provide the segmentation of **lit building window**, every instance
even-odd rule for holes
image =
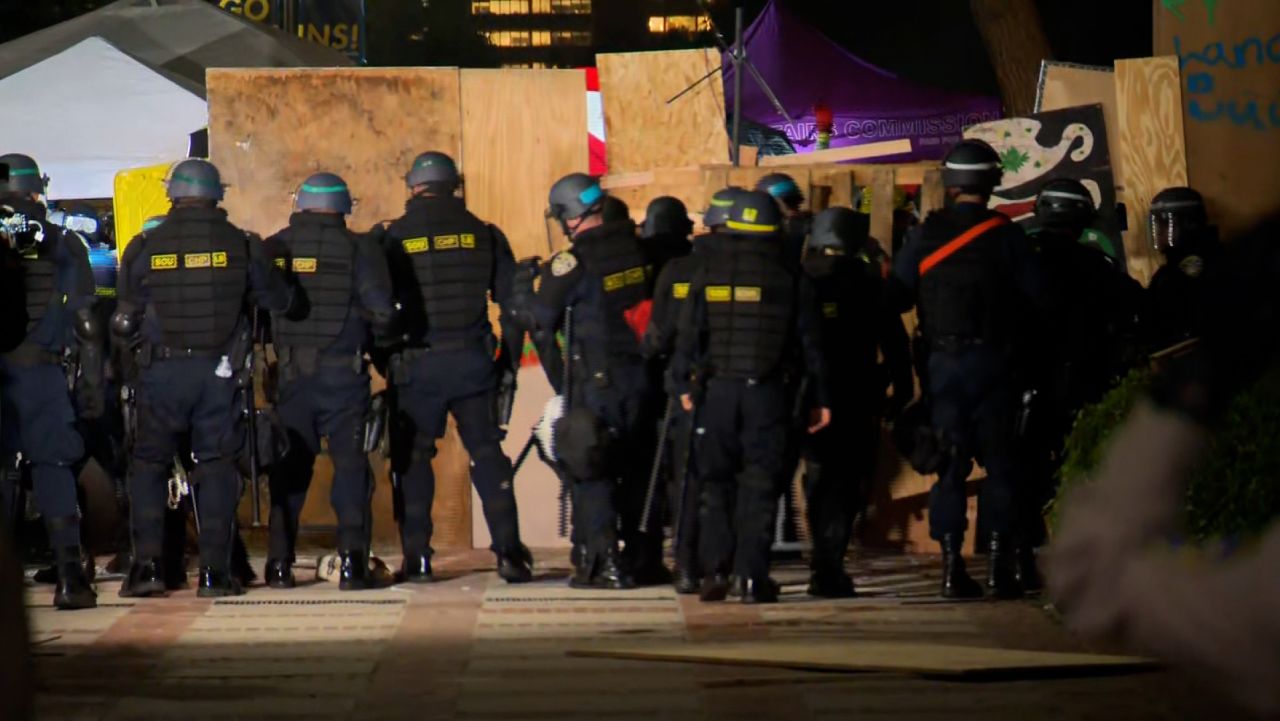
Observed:
[[[678,15],[676,16],[650,16],[648,20],[648,28],[650,33],[658,34],[673,33],[692,33],[710,31],[710,19],[706,16]]]
[[[591,33],[583,31],[557,31],[552,33],[551,41],[553,45],[564,45],[585,46],[591,44]]]
[[[591,0],[550,0],[551,11],[554,13],[567,14],[591,14]]]
[[[528,47],[531,43],[531,35],[530,31],[507,31],[490,31],[485,33],[485,37],[490,45],[496,47]]]

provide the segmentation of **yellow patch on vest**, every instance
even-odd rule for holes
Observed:
[[[429,244],[429,240],[425,237],[406,239],[402,241],[402,246],[407,254],[416,254],[426,252],[430,249]]]
[[[433,245],[435,250],[440,250],[455,249],[459,247],[459,236],[455,234],[453,235],[437,236],[433,238]]]
[[[838,317],[838,303],[823,303],[821,309],[822,315],[824,318],[833,319]]]
[[[183,264],[185,268],[206,268],[211,267],[211,258],[210,253],[190,253],[184,255]]]
[[[300,257],[292,259],[292,270],[296,273],[313,273],[317,272],[317,258],[306,258]]]
[[[676,299],[683,300],[687,298],[690,290],[690,284],[686,282],[682,283],[675,283],[672,287],[672,297]]]
[[[169,270],[178,268],[178,258],[176,254],[162,254],[151,256],[150,263],[150,268],[154,270]]]
[[[113,298],[117,296],[117,289],[110,287],[95,287],[95,296],[102,297]]]
[[[226,268],[228,265],[228,260],[226,252],[212,252],[212,265],[216,268]]]
[[[461,248],[473,249],[476,247],[475,236],[476,235],[467,233],[460,236]]]
[[[735,302],[761,302],[762,291],[760,287],[739,286],[734,288],[733,296]]]
[[[705,295],[707,302],[729,302],[732,298],[733,290],[731,286],[708,286],[705,290]]]
[[[276,258],[274,261],[274,265],[279,268],[283,270],[286,266],[286,260],[283,258]]]
[[[626,270],[625,273],[626,282],[628,285],[643,284],[647,276],[647,270],[643,267],[637,267]]]
[[[622,288],[626,285],[626,276],[624,272],[617,272],[604,277],[603,282],[603,287],[606,292],[610,292],[618,290]]]

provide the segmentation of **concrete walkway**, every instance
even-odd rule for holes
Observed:
[[[881,555],[853,564],[863,597],[840,602],[817,601],[804,596],[804,569],[783,567],[776,575],[785,585],[784,601],[776,606],[705,605],[663,587],[617,593],[568,590],[565,553],[538,553],[540,580],[526,586],[507,586],[483,566],[493,561],[488,553],[437,555],[438,584],[350,594],[322,581],[287,593],[256,586],[248,595],[209,603],[184,590],[166,599],[118,599],[118,583],[100,583],[100,609],[58,613],[51,608],[49,587],[33,587],[29,593],[39,684],[40,719],[257,719],[647,719],[813,719],[992,721],[1042,719],[1223,719],[1231,717],[1191,682],[1166,672],[1064,680],[973,683],[934,681],[887,674],[847,674],[574,658],[565,655],[567,647],[651,639],[700,641],[745,638],[800,642],[805,639],[900,640],[1059,651],[1092,650],[1069,637],[1036,602],[946,604],[935,599],[936,559]]]

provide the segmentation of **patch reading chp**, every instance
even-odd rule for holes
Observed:
[[[736,286],[733,292],[733,298],[735,302],[760,302],[762,295],[762,291],[760,287],[743,286]]]
[[[162,254],[151,256],[150,263],[150,268],[154,270],[169,270],[178,268],[178,258],[176,254]]]
[[[690,283],[684,282],[679,283],[674,283],[672,287],[672,297],[676,299],[683,300],[688,297],[690,288]]]
[[[455,234],[440,236],[433,237],[433,245],[435,250],[444,250],[455,249],[459,247],[459,236]]]
[[[705,290],[705,295],[707,302],[729,302],[732,298],[732,286],[708,286]]]
[[[554,256],[551,261],[551,271],[553,276],[560,277],[566,275],[572,271],[577,267],[578,263],[576,256],[570,252],[562,251]]]
[[[184,255],[183,264],[185,268],[207,268],[212,266],[210,253],[189,253]]]
[[[317,267],[318,263],[316,258],[299,257],[292,260],[292,270],[296,273],[313,273],[317,272]]]
[[[416,254],[429,251],[429,240],[425,237],[406,239],[402,241],[402,246],[407,254]]]

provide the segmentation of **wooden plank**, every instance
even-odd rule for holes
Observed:
[[[609,166],[612,173],[625,173],[692,164],[729,162],[729,153],[725,122],[723,88],[718,76],[699,84],[696,88],[673,103],[666,102],[721,63],[720,53],[710,48],[642,53],[600,54],[597,59],[609,149]]]
[[[565,174],[589,171],[586,106],[582,101],[582,74],[575,70],[466,70],[461,71],[463,169],[468,208],[480,217],[501,227],[509,239],[516,257],[550,256],[545,220],[546,194],[551,185]]]
[[[642,219],[649,202],[658,197],[671,196],[680,199],[686,206],[692,215],[700,216],[708,198],[705,194],[705,180],[702,167],[690,167],[657,169],[641,174],[627,174],[623,185],[614,185],[608,191],[610,195],[623,201],[629,206],[631,217],[638,220]],[[653,179],[648,183],[638,184],[631,182],[641,176],[648,176]]]
[[[1184,185],[1188,183],[1181,99],[1181,84],[1177,57],[1167,57],[1116,61],[1116,84],[1120,127],[1119,160],[1127,180],[1124,193],[1129,219],[1129,230],[1123,234],[1130,273],[1146,285],[1161,261],[1148,243],[1145,220],[1152,197],[1164,188]]]
[[[971,13],[982,37],[998,81],[1007,116],[1030,114],[1034,104],[1037,78],[1036,73],[1041,61],[1051,57],[1050,46],[1034,0],[970,0]]]
[[[922,179],[920,193],[920,202],[921,216],[926,217],[931,212],[942,209],[945,204],[945,189],[942,182],[941,168],[926,169]]]
[[[739,165],[748,167],[766,163],[760,163],[762,159],[759,154],[759,147],[744,145],[740,147],[740,154]],[[765,156],[764,160],[767,160],[769,156]]]
[[[1227,235],[1245,229],[1280,206],[1280,108],[1275,90],[1280,87],[1280,2],[1261,0],[1234,2],[1173,2],[1153,0],[1154,54],[1163,55],[1181,54],[1183,116],[1189,183],[1205,196],[1211,218]]]
[[[1036,112],[1046,111],[1085,105],[1101,105],[1108,139],[1118,143],[1119,128],[1114,69],[1107,67],[1096,67],[1054,62],[1045,62],[1042,67]],[[1113,163],[1113,177],[1116,185],[1123,185],[1122,167]]]
[[[261,234],[272,234],[287,224],[295,189],[307,175],[322,170],[342,175],[359,201],[348,223],[361,231],[384,219],[399,217],[408,194],[402,178],[416,154],[435,149],[459,157],[462,150],[459,71],[452,68],[326,68],[322,69],[212,69],[207,72],[210,154],[229,186],[224,204],[233,222]],[[452,430],[439,444],[439,452],[433,464],[436,475],[433,545],[439,549],[471,547],[470,486],[466,455]],[[374,536],[381,539],[395,539],[395,524],[390,511],[386,463],[374,465],[379,493],[375,494]],[[333,522],[325,503],[315,502],[303,525],[324,525]],[[310,496],[324,501],[330,478],[320,463]]]
[[[890,156],[912,152],[912,145],[909,139],[892,140],[804,153],[760,157],[760,166],[786,166],[815,165]]]
[[[962,679],[1038,677],[1145,670],[1156,666],[1154,661],[1140,657],[1002,649],[905,642],[828,640],[805,639],[793,640],[773,640],[690,644],[686,642],[584,647],[571,649],[569,656],[744,666],[756,666],[851,672],[868,671],[903,672],[932,677],[948,677]]]
[[[893,169],[886,167],[875,171],[870,189],[871,194],[870,235],[876,239],[885,253],[891,256],[893,252],[892,243],[893,218],[895,187],[895,175]]]

